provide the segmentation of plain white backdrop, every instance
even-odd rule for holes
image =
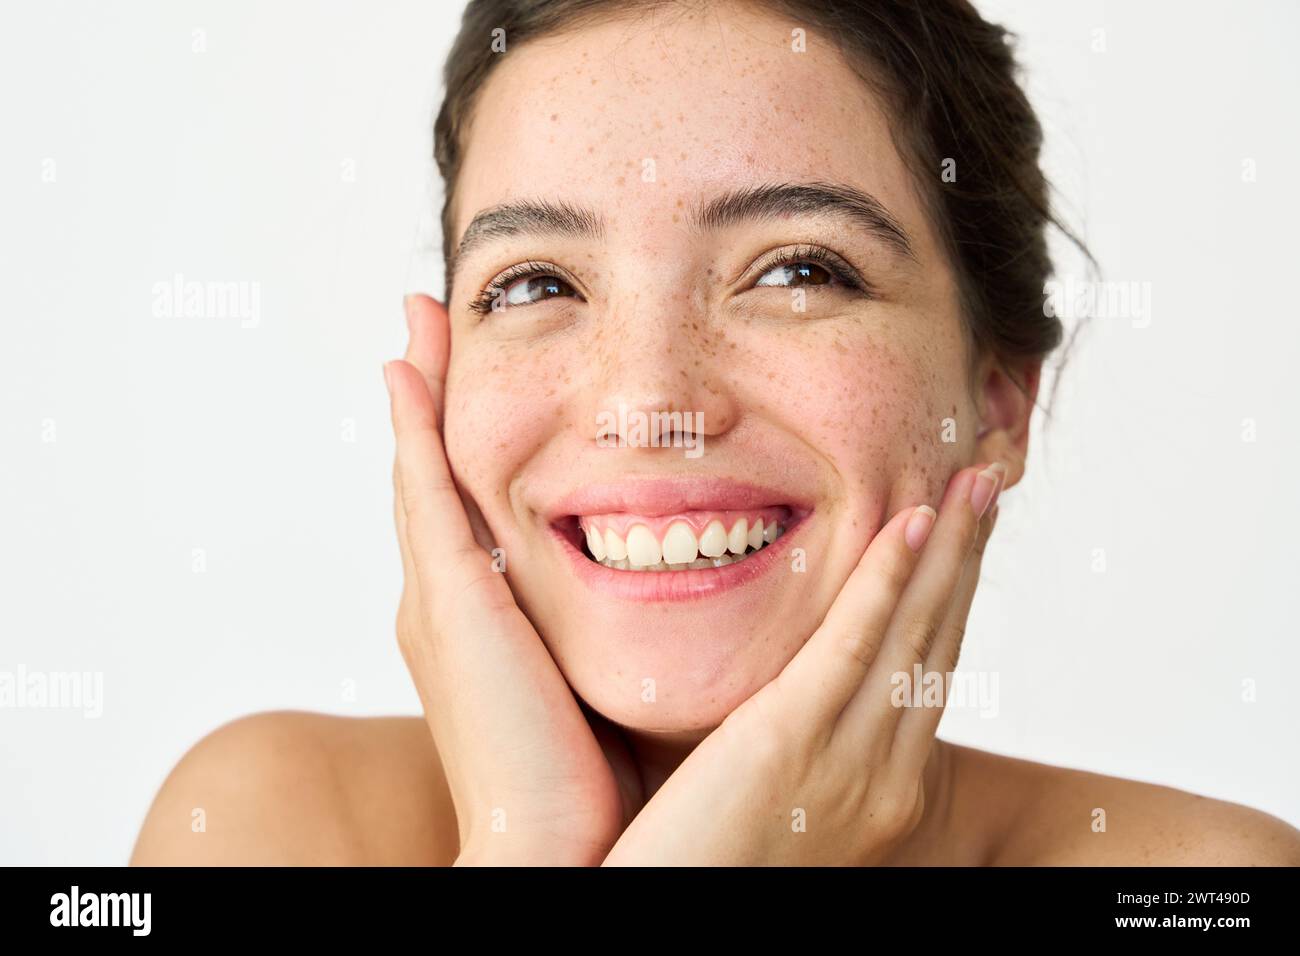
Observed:
[[[84,672],[102,677],[102,709],[0,706],[0,863],[124,864],[156,787],[187,748],[222,722],[259,710],[297,708],[356,715],[420,713],[393,636],[401,573],[391,525],[391,435],[380,364],[404,349],[403,291],[442,289],[428,157],[442,61],[461,16],[457,2],[23,3],[0,14],[0,117],[0,674]],[[962,669],[998,675],[997,718],[960,708],[945,714],[942,737],[1008,754],[1170,785],[1260,808],[1300,825],[1296,684],[1297,398],[1298,314],[1286,291],[1296,276],[1297,173],[1300,9],[1293,4],[988,0],[981,8],[1019,33],[1029,88],[1047,131],[1046,160],[1068,218],[1081,227],[1110,281],[1144,283],[1149,315],[1092,319],[1071,358],[1049,427],[1036,432],[1026,482],[1007,494],[963,653]],[[232,316],[185,317],[160,291],[180,281],[237,284],[247,310]]]

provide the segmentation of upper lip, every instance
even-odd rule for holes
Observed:
[[[689,478],[631,478],[587,484],[564,495],[548,510],[547,519],[553,521],[572,516],[620,513],[657,517],[691,511],[731,511],[784,505],[796,510],[808,510],[811,505],[792,493],[723,477],[693,477]]]

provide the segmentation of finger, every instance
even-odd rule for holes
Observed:
[[[919,774],[923,768],[951,691],[950,676],[955,670],[966,630],[966,624],[980,578],[982,558],[997,520],[997,506],[995,502],[981,520],[979,533],[971,555],[964,568],[956,597],[924,669],[924,674],[936,674],[942,681],[938,705],[921,697],[920,706],[906,706],[901,715],[893,746],[892,760],[900,762],[900,770],[904,775]],[[919,703],[913,699],[909,704]]]
[[[420,585],[427,599],[439,600],[439,584],[463,580],[466,570],[477,578],[488,558],[475,540],[448,466],[439,431],[435,407],[423,375],[411,363],[396,359],[385,366],[385,376],[389,386],[397,451],[398,497],[404,515],[406,538]]]
[[[978,536],[963,571],[961,580],[951,608],[925,666],[927,671],[938,671],[946,674],[956,668],[965,634],[966,625],[980,579],[983,557],[996,525],[999,507],[996,499],[981,520]]]
[[[445,381],[450,353],[450,323],[446,306],[427,295],[413,293],[404,297],[403,303],[409,334],[405,359],[417,368],[425,378],[426,385],[433,400],[440,430],[443,422]]]
[[[833,722],[856,692],[875,657],[897,603],[916,565],[918,553],[935,522],[935,511],[927,505],[905,508],[893,516],[871,541],[819,627],[783,671],[778,681],[791,698],[816,709],[815,718]]]
[[[404,583],[418,598],[418,579],[414,559],[410,549],[407,532],[407,524],[405,510],[402,504],[402,486],[399,467],[395,454],[393,468],[393,484],[394,490],[393,503],[394,521],[403,569]]]
[[[880,652],[853,699],[845,709],[842,724],[851,744],[873,734],[887,734],[892,741],[903,709],[896,705],[900,690],[913,678],[914,664],[924,664],[953,602],[963,569],[977,536],[980,520],[998,486],[1003,467],[998,465],[966,467],[951,478],[932,534],[886,628]]]
[[[424,376],[436,409],[438,426],[441,433],[445,422],[445,384],[450,354],[451,337],[449,316],[445,305],[426,295],[413,293],[404,297],[404,307],[409,333],[406,360],[419,369]],[[493,537],[477,505],[466,494],[460,494],[461,504],[469,520],[472,534],[481,547],[489,552],[494,546]]]
[[[407,294],[403,300],[403,309],[409,335],[404,359],[419,369],[433,398],[440,429],[442,420],[441,401],[449,352],[449,324],[445,307],[430,297],[420,294]],[[402,484],[399,464],[395,453],[393,469],[394,501],[394,517],[405,580],[412,588],[418,588],[418,581],[407,535],[405,510],[402,506]]]

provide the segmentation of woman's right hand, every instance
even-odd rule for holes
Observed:
[[[404,585],[397,623],[399,645],[420,697],[455,807],[460,838],[458,863],[598,865],[641,805],[640,779],[617,731],[597,717],[590,723],[535,629],[518,606],[502,572],[494,569],[490,538],[476,509],[460,497],[442,443],[443,389],[451,340],[446,307],[425,295],[409,295],[405,304],[410,337],[406,358],[385,365],[396,441],[395,516],[404,570]]]

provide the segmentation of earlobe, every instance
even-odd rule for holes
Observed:
[[[1023,360],[1009,371],[1001,364],[990,358],[983,365],[980,388],[980,423],[976,441],[976,458],[980,461],[1003,461],[1008,468],[1003,488],[1013,486],[1023,477],[1028,446],[1030,422],[1038,390],[1041,368],[1041,360]]]

